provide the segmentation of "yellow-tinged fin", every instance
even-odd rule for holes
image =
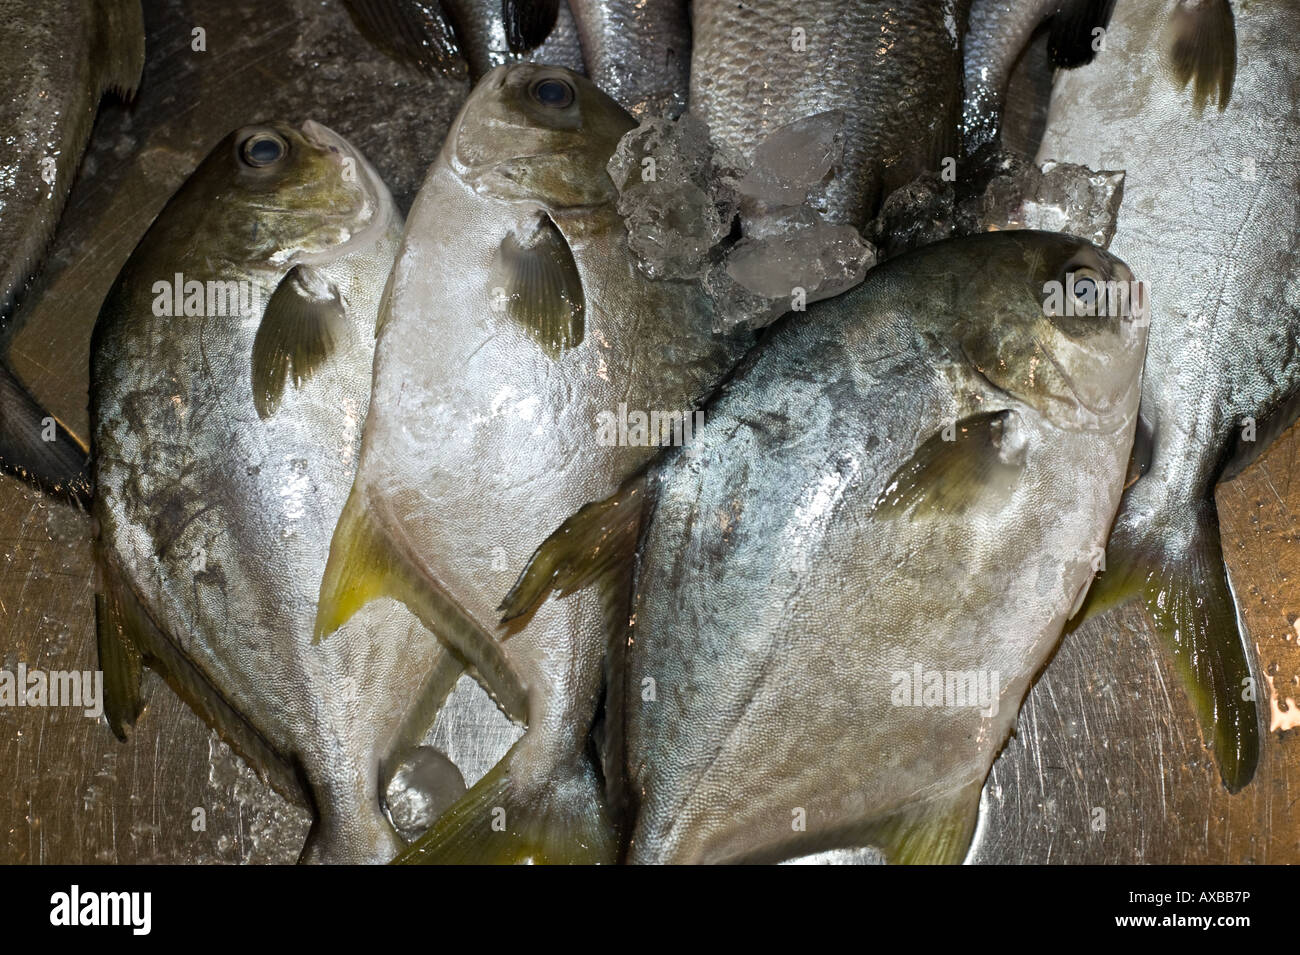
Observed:
[[[1074,68],[1091,62],[1101,45],[1100,41],[1109,22],[1116,0],[1064,0],[1051,18],[1049,30],[1048,53],[1052,66],[1063,68]]]
[[[291,376],[295,387],[301,387],[333,353],[346,330],[345,308],[338,288],[318,271],[308,266],[299,265],[290,270],[282,279],[268,301],[255,337],[252,352],[252,390],[254,403],[260,418],[267,419],[276,412],[282,399],[287,379]]]
[[[319,597],[314,640],[319,642],[343,626],[365,604],[386,596],[404,603],[421,621],[427,629],[466,664],[475,668],[485,689],[510,718],[523,722],[527,712],[527,694],[519,677],[507,659],[502,644],[479,624],[429,576],[421,571],[395,548],[390,537],[371,520],[363,493],[355,484],[334,532]]]
[[[538,547],[499,607],[503,622],[509,622],[531,611],[553,592],[566,596],[594,582],[604,583],[627,577],[635,554],[647,495],[648,478],[639,473],[627,481],[611,497],[586,504],[569,518]]]
[[[982,783],[973,783],[945,796],[910,805],[866,826],[861,837],[862,843],[879,848],[884,854],[887,863],[906,865],[945,865],[960,864],[966,856],[977,824]]]
[[[157,671],[179,697],[266,781],[285,798],[303,805],[309,804],[291,756],[278,752],[227,700],[223,695],[179,648],[161,632],[146,608],[112,561],[101,554],[99,565],[108,615],[99,621],[120,627],[120,636],[139,657],[139,662]],[[125,679],[113,690],[119,694],[114,705],[118,716],[131,715],[131,722],[138,713],[131,695],[140,691],[131,689],[131,664],[128,656],[112,663]],[[110,675],[105,664],[106,695],[105,710],[112,726],[114,720],[108,699]],[[110,655],[122,648],[109,647]]]
[[[583,756],[570,767],[548,767],[542,784],[530,786],[519,781],[540,779],[537,771],[514,772],[515,763],[527,758],[524,738],[425,833],[395,859],[394,864],[605,864],[617,861],[618,838],[605,807],[595,773]]]
[[[1180,0],[1170,14],[1167,30],[1167,54],[1169,67],[1179,87],[1184,88],[1192,81],[1195,110],[1199,113],[1217,91],[1218,109],[1223,110],[1229,102],[1234,84],[1236,67],[1236,41],[1234,17],[1229,0]]]
[[[145,56],[145,37],[141,1],[137,0],[96,0],[97,23],[96,42],[97,48],[92,60],[100,66],[100,91],[110,90],[128,101],[133,98],[141,80]]]
[[[1004,410],[977,414],[948,425],[922,443],[908,460],[893,473],[874,503],[874,513],[885,518],[897,518],[910,510],[915,518],[940,514],[961,515],[977,503],[1000,500],[1010,492],[1023,472],[1025,448],[1014,439],[1014,412]]]
[[[1259,758],[1259,720],[1250,668],[1223,560],[1216,509],[1212,500],[1193,507],[1189,526],[1164,521],[1139,534],[1123,523],[1116,528],[1107,547],[1105,568],[1096,578],[1086,601],[1071,627],[1135,598],[1142,598],[1159,639],[1173,659],[1174,668],[1189,697],[1204,733],[1211,739],[1224,785],[1234,794],[1252,780]]]
[[[357,28],[368,40],[393,57],[416,67],[428,75],[461,78],[468,74],[468,66],[459,51],[453,26],[438,0],[343,0]]]
[[[104,592],[95,596],[96,626],[99,661],[104,675],[104,714],[115,736],[124,742],[143,709],[141,684],[143,672],[142,654],[132,635],[148,624],[139,618],[139,605],[130,595],[121,593],[123,586],[117,576],[105,568],[100,572]]]
[[[47,493],[83,507],[91,501],[92,483],[89,470],[89,450],[83,442],[64,427],[61,422],[38,404],[6,364],[0,361],[0,469]]]
[[[502,0],[502,12],[509,49],[516,54],[523,54],[541,45],[552,32],[558,17],[559,0]]]
[[[583,342],[585,303],[583,288],[577,266],[567,241],[550,217],[543,214],[531,234],[521,236],[512,232],[504,238],[497,252],[490,272],[488,289],[493,308],[504,308],[507,315],[519,324],[554,358]]]

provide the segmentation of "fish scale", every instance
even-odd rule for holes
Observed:
[[[941,158],[955,154],[962,85],[961,41],[966,28],[969,0],[810,0],[794,5],[778,0],[695,0],[692,13],[693,41],[689,108],[708,124],[713,138],[742,160],[750,159],[756,146],[777,127],[832,108],[845,112],[845,150],[842,165],[827,187],[827,213],[830,220],[860,226],[873,214],[884,195],[926,171],[937,169]],[[800,53],[791,47],[795,27],[806,33],[806,50]]]

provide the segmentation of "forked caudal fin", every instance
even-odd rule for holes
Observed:
[[[581,753],[564,765],[529,766],[528,738],[523,739],[426,833],[393,860],[395,864],[604,864],[616,862],[619,841],[605,807],[599,780],[589,761]]]
[[[366,603],[387,596],[406,604],[427,629],[469,665],[475,667],[487,691],[508,716],[520,722],[527,717],[527,698],[525,688],[505,655],[504,648],[494,635],[483,628],[429,576],[413,566],[369,515],[362,491],[354,485],[334,532],[318,603],[315,636],[317,643],[340,628]]]
[[[1118,524],[1107,547],[1105,570],[1098,574],[1076,623],[1137,597],[1143,600],[1162,644],[1173,657],[1175,669],[1190,698],[1203,731],[1212,739],[1221,776],[1228,791],[1237,792],[1253,779],[1259,756],[1259,726],[1250,670],[1223,559],[1216,509],[1211,499],[1194,508],[1188,526],[1171,522],[1147,523],[1136,529],[1127,523]]]
[[[1090,62],[1101,48],[1100,39],[1108,25],[1116,0],[1065,0],[1051,19],[1049,28],[1048,53],[1053,66],[1064,68],[1074,68]]]

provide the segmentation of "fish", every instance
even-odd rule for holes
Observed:
[[[1200,92],[1173,69],[1173,47],[1190,6],[1176,2],[1149,4],[1118,0],[1103,50],[1092,64],[1058,77],[1039,154],[1127,172],[1112,248],[1150,283],[1151,331],[1135,472],[1142,475],[1126,492],[1106,554],[1106,568],[1081,620],[1136,597],[1145,604],[1167,662],[1188,694],[1228,791],[1237,792],[1252,780],[1259,760],[1260,735],[1248,635],[1239,616],[1223,557],[1214,488],[1246,468],[1300,412],[1300,252],[1300,81],[1290,40],[1300,28],[1300,3],[1241,4],[1234,28],[1202,37],[1205,46],[1238,44],[1251,54],[1206,53]],[[1201,9],[1207,23],[1223,23],[1233,12],[1223,0],[1212,0]],[[1211,87],[1230,96],[1221,109],[1199,109]],[[1227,61],[1236,64],[1231,83],[1220,68]]]
[[[609,665],[624,678],[607,718],[621,725],[631,818],[624,859],[630,863],[776,862],[823,852],[876,848],[892,863],[956,863],[964,857],[976,826],[981,789],[1034,677],[1050,657],[1074,608],[1086,593],[1121,494],[1136,424],[1147,327],[1121,291],[1134,280],[1125,264],[1081,239],[1045,232],[1005,231],[948,239],[904,253],[873,269],[859,287],[784,318],[710,401],[693,443],[672,449],[610,496],[578,511],[540,547],[503,603],[503,620],[557,603],[547,597],[636,584],[619,661]],[[1116,291],[1086,314],[1084,286]]]
[[[332,533],[352,483],[368,401],[379,303],[404,225],[385,185],[364,156],[335,132],[310,119],[300,126],[271,121],[242,127],[221,140],[164,208],[127,261],[104,303],[92,336],[90,400],[94,451],[96,558],[102,584],[96,603],[98,649],[105,676],[105,714],[115,735],[125,740],[142,713],[141,667],[150,666],[278,791],[313,808],[316,817],[301,856],[303,862],[386,863],[404,846],[378,801],[386,769],[407,758],[424,728],[415,725],[436,668],[423,627],[398,603],[378,601],[326,646],[313,645],[316,600]]]
[[[324,640],[369,601],[388,594],[406,602],[453,657],[469,665],[504,713],[529,728],[505,756],[399,861],[611,862],[617,842],[615,819],[586,743],[599,706],[611,610],[592,597],[545,609],[500,635],[496,607],[518,568],[558,522],[586,500],[609,493],[656,452],[659,440],[681,439],[698,400],[724,376],[752,340],[750,332],[715,336],[711,302],[697,283],[648,280],[635,265],[606,164],[635,119],[592,83],[569,69],[515,63],[492,70],[472,91],[413,204],[381,312],[372,395],[355,485],[334,536],[319,603],[317,634]],[[653,442],[638,414],[658,425]]]
[[[972,0],[964,57],[964,100],[962,112],[962,132],[966,155],[973,156],[982,147],[1000,140],[1002,116],[1012,71],[1035,33],[1045,26],[1048,31],[1048,61],[1054,68],[1071,69],[1090,62],[1102,46],[1115,0]]]
[[[971,0],[905,0],[886,4],[871,0],[805,0],[797,5],[781,0],[695,0],[692,6],[693,41],[689,98],[689,111],[706,122],[716,143],[742,160],[749,160],[758,146],[775,129],[819,113],[837,110],[845,114],[843,161],[826,187],[824,216],[832,222],[861,228],[876,212],[882,197],[925,172],[938,170],[944,158],[956,158],[962,93],[961,49]]]
[[[392,56],[433,76],[467,77],[475,83],[498,65],[518,61],[544,62],[583,71],[583,62],[576,24],[566,3],[540,4],[549,8],[539,20],[529,8],[511,16],[511,6],[499,0],[344,0],[354,22],[368,39]]]
[[[691,28],[688,6],[684,0],[570,0],[588,77],[639,120],[679,116],[687,106],[689,87]],[[505,0],[506,9],[519,11],[548,5],[527,0]]]
[[[144,30],[139,0],[53,0],[39,5],[5,0],[0,6],[6,25],[0,44],[6,94],[0,108],[0,125],[6,146],[0,185],[0,326],[11,324],[18,306],[52,239],[89,137],[99,102],[108,92],[130,100],[139,84],[144,64]],[[85,505],[90,495],[86,444],[39,404],[4,360],[0,365],[0,467],[51,493]]]

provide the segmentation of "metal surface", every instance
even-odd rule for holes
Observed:
[[[985,791],[982,820],[971,862],[1300,862],[1300,578],[1290,570],[1300,565],[1300,429],[1292,429],[1246,473],[1217,490],[1225,552],[1242,615],[1255,643],[1266,734],[1256,780],[1236,797],[1226,793],[1188,706],[1135,604],[1068,634],[1020,713],[1017,733],[994,767]],[[144,84],[136,107],[105,106],[49,260],[14,340],[14,364],[43,402],[84,435],[89,335],[101,298],[153,216],[206,151],[230,129],[257,117],[316,118],[348,137],[373,160],[405,211],[463,94],[392,63],[365,43],[337,3],[300,0],[268,6],[249,0],[172,0],[146,3],[149,50]],[[0,708],[0,862],[293,862],[302,846],[311,815],[270,792],[153,674],[146,677],[147,710],[128,743],[118,744],[105,724],[71,708]],[[0,668],[95,669],[89,518],[0,478]],[[459,685],[453,727],[446,718],[431,734],[474,782],[516,735],[472,684]],[[195,27],[206,29],[207,53],[190,49]]]

